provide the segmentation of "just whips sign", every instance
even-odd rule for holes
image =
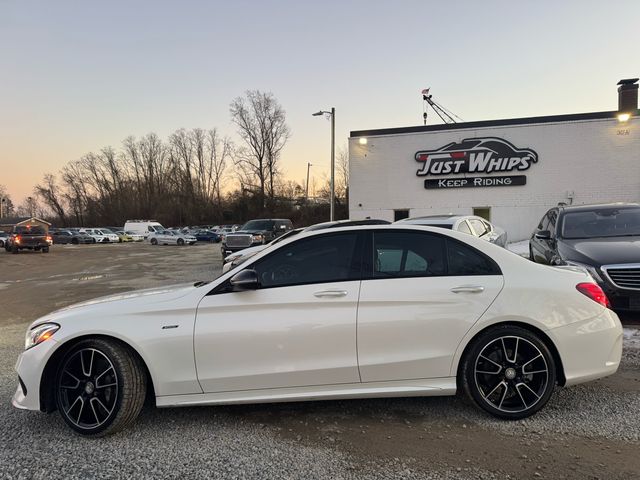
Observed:
[[[415,155],[415,161],[422,163],[422,167],[415,174],[420,177],[427,176],[464,175],[464,178],[452,178],[445,180],[425,180],[425,188],[442,188],[523,185],[527,182],[525,175],[480,177],[467,177],[465,174],[523,171],[528,170],[532,164],[538,161],[538,154],[530,148],[519,149],[504,139],[493,137],[465,139],[458,143],[453,142],[435,150],[428,150],[418,151]]]

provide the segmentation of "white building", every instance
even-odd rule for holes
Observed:
[[[393,221],[401,218],[450,213],[477,214],[506,229],[512,242],[528,238],[544,213],[558,203],[581,204],[612,202],[640,202],[640,119],[638,115],[637,84],[628,81],[620,87],[620,103],[618,111],[475,122],[351,132],[349,143],[350,164],[349,201],[350,219],[377,218]],[[619,114],[629,112],[631,116],[625,121]]]

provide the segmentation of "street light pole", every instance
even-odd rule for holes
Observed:
[[[336,108],[332,107],[331,112],[331,170],[330,193],[330,221],[334,221],[335,217],[334,204],[335,206],[335,109]]]
[[[305,201],[308,201],[309,181],[309,178],[310,168],[312,165],[312,164],[308,162],[307,173],[306,184],[305,197]]]
[[[330,191],[330,221],[334,221],[335,213],[334,215],[335,193],[335,107],[331,107],[331,111],[319,111],[311,115],[320,116],[326,114],[331,116],[331,168]]]

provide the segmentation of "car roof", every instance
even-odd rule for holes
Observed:
[[[575,212],[586,211],[601,210],[615,208],[636,208],[640,207],[640,204],[635,203],[616,202],[618,203],[599,204],[577,205],[560,205],[556,207],[565,212]]]
[[[315,224],[304,228],[304,230],[309,231],[325,229],[332,228],[336,228],[346,226],[371,225],[387,225],[392,223],[386,220],[376,219],[371,219],[355,220],[345,219],[347,220],[342,220],[326,222]]]
[[[438,215],[428,216],[414,217],[400,220],[395,224],[412,224],[419,225],[423,224],[438,225],[452,225],[459,219],[469,217],[466,215],[455,215],[451,214],[449,215]]]

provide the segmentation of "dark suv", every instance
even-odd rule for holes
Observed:
[[[625,310],[640,311],[640,204],[617,203],[613,204],[574,206],[560,206],[550,209],[541,220],[529,242],[530,258],[535,262],[553,265],[572,265],[586,269],[607,294],[614,310]]]
[[[271,242],[272,240],[293,229],[292,220],[284,219],[255,219],[248,222],[235,232],[226,234],[222,243],[222,252],[223,258],[228,255],[237,251],[250,247]]]

